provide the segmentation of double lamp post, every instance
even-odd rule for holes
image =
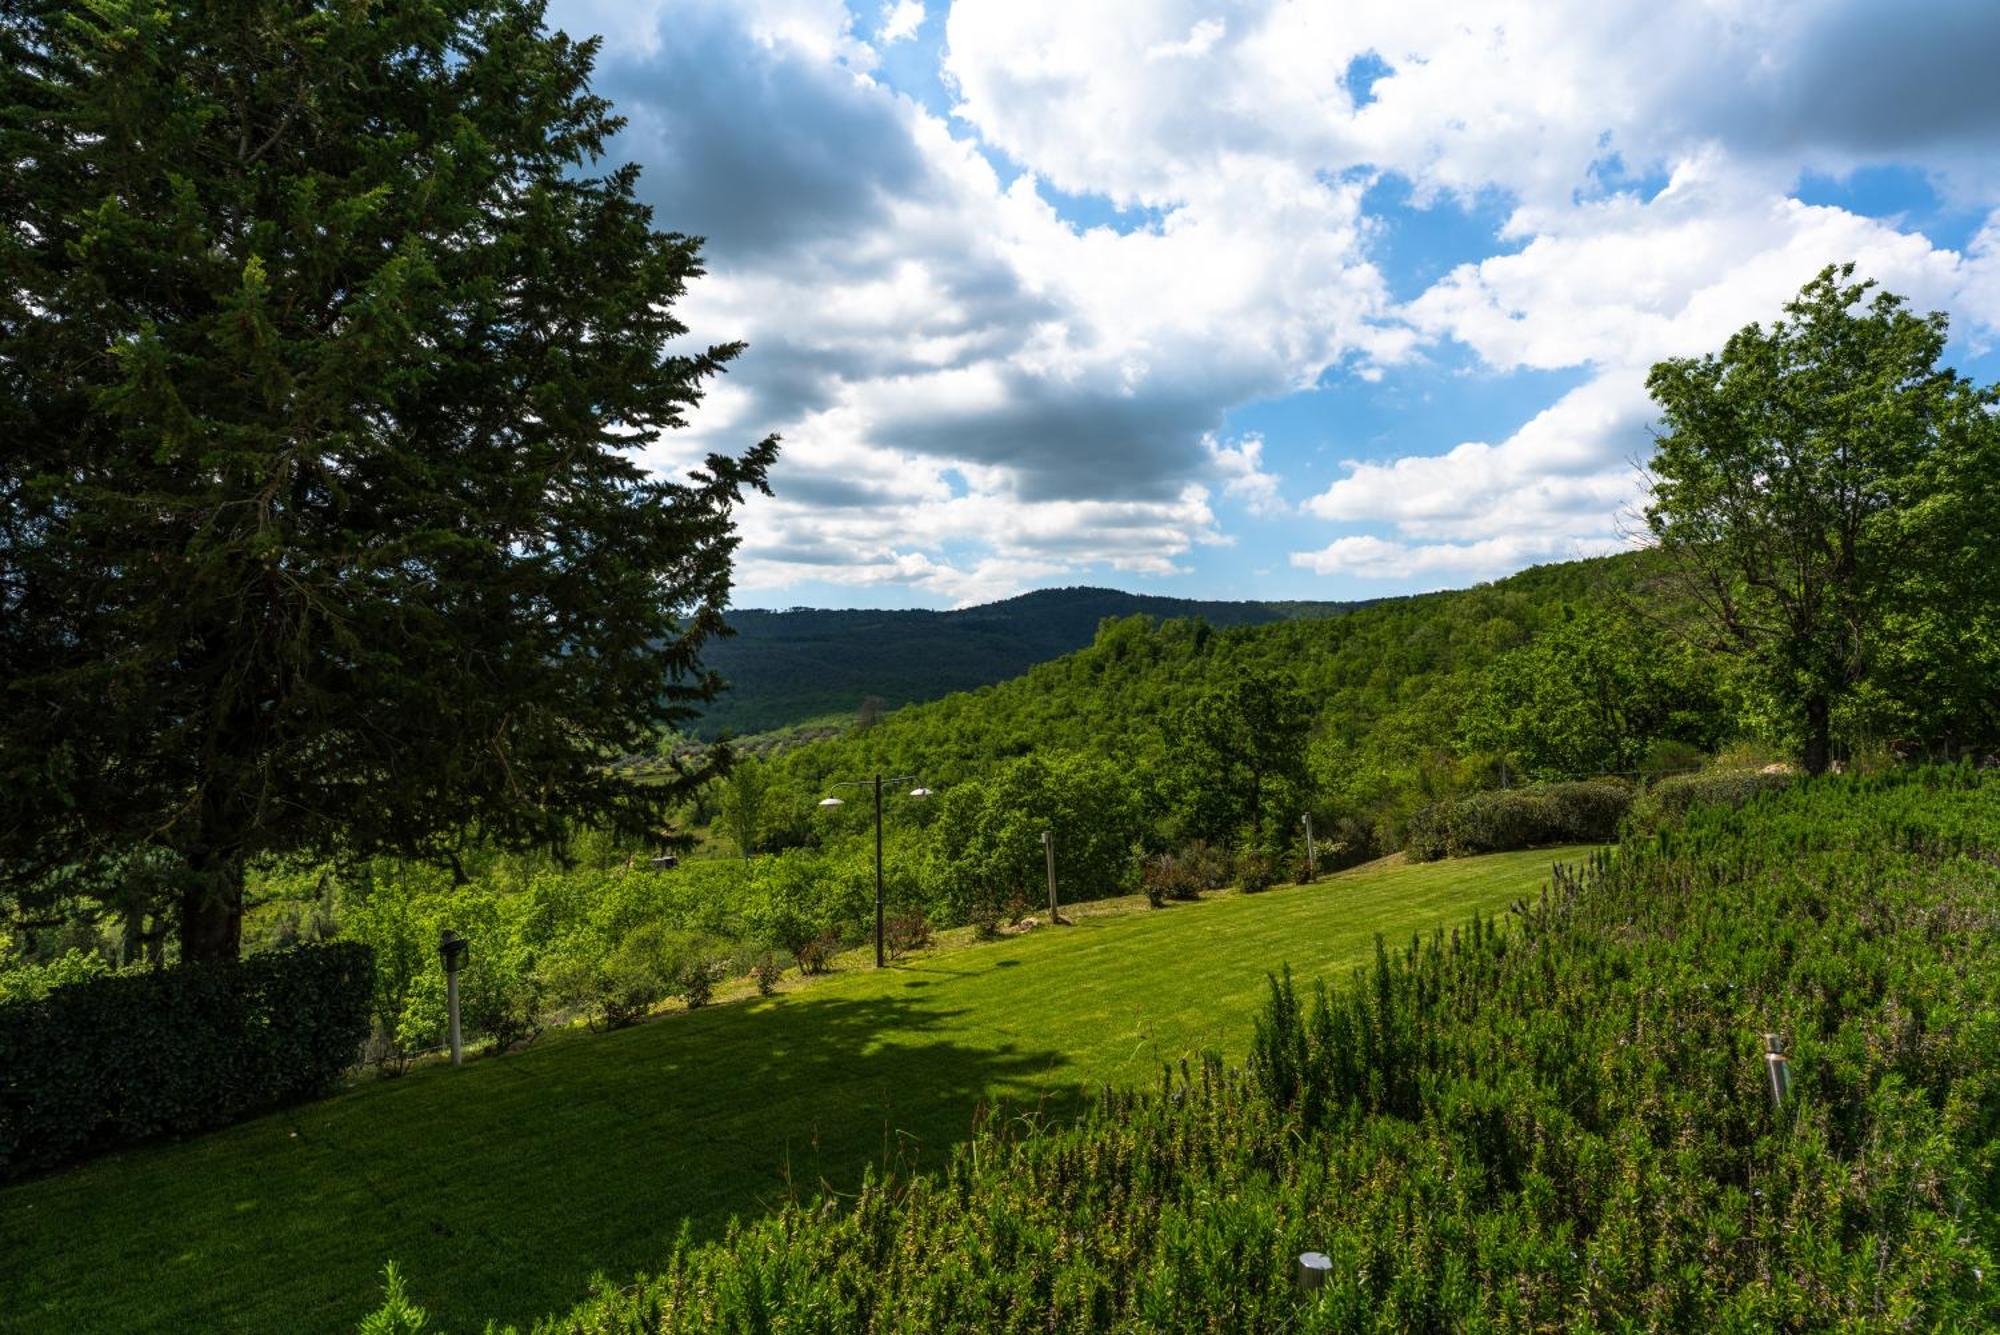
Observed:
[[[875,836],[875,920],[874,939],[876,968],[885,966],[885,922],[883,856],[883,809],[885,784],[894,785],[916,781],[916,775],[888,777],[877,775],[871,779],[834,783],[833,787],[862,787],[872,789]],[[834,810],[846,805],[843,798],[829,795],[817,804],[821,809]],[[932,796],[932,790],[920,785],[909,789],[907,796],[916,800],[924,800]]]

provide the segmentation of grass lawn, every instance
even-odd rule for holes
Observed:
[[[118,1154],[0,1193],[0,1330],[348,1330],[375,1303],[382,1263],[394,1258],[410,1277],[412,1296],[450,1329],[478,1329],[487,1316],[520,1321],[571,1305],[597,1271],[619,1280],[655,1264],[683,1223],[703,1237],[792,1193],[852,1190],[866,1164],[922,1169],[942,1164],[983,1101],[1063,1115],[1103,1084],[1152,1084],[1161,1063],[1212,1048],[1240,1060],[1266,972],[1288,960],[1299,975],[1340,977],[1371,954],[1374,933],[1400,940],[1534,891],[1552,861],[1580,856],[1570,848],[1411,866],[1362,868],[1306,886],[1138,913],[1081,917],[1075,925],[916,958],[881,972],[850,970],[778,998],[730,1003],[605,1035],[558,1033],[522,1053],[365,1084],[337,1097],[195,1140]]]

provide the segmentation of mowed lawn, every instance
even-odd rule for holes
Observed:
[[[1551,849],[1424,865],[1359,869],[1306,886],[1080,921],[989,944],[921,956],[883,971],[848,970],[781,997],[730,1003],[609,1034],[559,1033],[524,1052],[450,1068],[432,1067],[193,1141],[112,1155],[50,1178],[0,1190],[0,1329],[37,1331],[348,1330],[374,1302],[384,1261],[398,1261],[417,1299],[451,1330],[479,1329],[487,1317],[524,1322],[577,1301],[596,1272],[618,1280],[657,1264],[684,1223],[700,1238],[795,1194],[852,1190],[866,1165],[922,1170],[943,1164],[984,1103],[1021,1115],[1070,1116],[1103,1084],[1152,1085],[1162,1064],[1209,1049],[1240,1061],[1268,972],[1289,961],[1297,974],[1341,979],[1371,956],[1376,932],[1394,943],[1535,892],[1552,861],[1577,859],[1584,849]]]

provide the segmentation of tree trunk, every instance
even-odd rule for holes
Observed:
[[[1807,696],[1805,701],[1806,729],[1804,743],[1804,768],[1809,775],[1821,775],[1828,769],[1830,758],[1830,708],[1828,698],[1822,694]]]
[[[240,863],[227,859],[191,868],[191,879],[181,899],[180,940],[182,963],[233,961],[239,958],[243,895],[243,869]]]

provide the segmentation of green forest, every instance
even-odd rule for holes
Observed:
[[[728,682],[728,689],[705,709],[694,731],[701,737],[768,733],[830,716],[849,723],[866,710],[871,718],[888,709],[1010,679],[1038,663],[1087,646],[1105,618],[1142,615],[1160,619],[1198,619],[1218,628],[1295,618],[1333,616],[1360,604],[1325,602],[1224,602],[1129,594],[1108,588],[1041,589],[997,602],[945,612],[915,610],[735,609],[729,615],[730,634],[710,645],[706,661]]]

